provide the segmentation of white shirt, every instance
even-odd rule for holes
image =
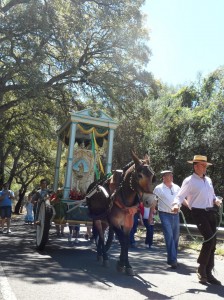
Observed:
[[[173,201],[178,192],[179,192],[180,188],[179,186],[173,183],[172,184],[171,188],[170,188],[163,183],[162,183],[158,185],[157,185],[154,190],[153,193],[159,197],[158,202],[158,210],[164,212],[171,213]]]
[[[188,202],[189,208],[201,208],[203,209],[209,207],[213,207],[213,202],[216,197],[214,191],[214,190],[211,179],[210,178],[206,176],[203,178],[199,177],[196,173],[193,173],[192,175],[184,179],[180,190],[174,200],[173,204],[177,204],[180,205],[184,200],[186,198]]]

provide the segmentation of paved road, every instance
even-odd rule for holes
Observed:
[[[164,246],[156,246],[150,251],[146,249],[142,239],[138,243],[138,248],[130,250],[130,260],[136,273],[133,278],[116,272],[116,264],[119,246],[115,241],[110,252],[110,268],[101,267],[96,260],[95,246],[81,238],[79,244],[69,245],[66,238],[57,239],[54,233],[54,228],[51,229],[49,243],[43,253],[38,253],[35,249],[35,245],[33,229],[26,225],[19,218],[13,222],[12,235],[0,235],[0,300],[28,300],[32,299],[45,300],[68,300],[81,299],[85,300],[94,299],[122,300],[167,299],[210,299],[222,299],[224,295],[224,286],[199,285],[195,272],[197,265],[196,261],[197,253],[179,252],[179,268],[175,271],[167,266]],[[224,261],[216,258],[216,275],[224,284]]]

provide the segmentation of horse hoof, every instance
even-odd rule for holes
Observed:
[[[103,263],[103,267],[109,267],[109,260],[104,260]]]
[[[103,263],[103,256],[99,256],[99,254],[97,257],[97,261],[101,263]]]
[[[132,268],[126,268],[125,271],[128,276],[134,276],[135,274]]]
[[[121,266],[118,260],[117,265],[117,271],[121,273],[123,273],[125,269],[124,266]]]

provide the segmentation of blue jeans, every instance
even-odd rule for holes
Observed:
[[[146,229],[146,233],[145,244],[148,244],[150,249],[151,245],[152,247],[153,242],[154,226],[154,225],[149,224],[149,223],[148,219],[143,219],[143,222]]]
[[[167,253],[167,262],[168,264],[172,264],[177,262],[177,258],[178,246],[180,229],[179,222],[179,214],[171,214],[163,212],[159,212],[159,216],[161,221],[162,227],[163,232],[165,240]]]
[[[130,244],[133,245],[135,244],[135,240],[134,236],[137,231],[138,223],[138,216],[139,216],[137,212],[134,216],[134,223],[132,228],[130,232]]]

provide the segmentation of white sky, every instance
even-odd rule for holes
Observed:
[[[144,13],[148,15],[146,27],[150,30],[150,39],[149,46],[153,54],[150,62],[148,66],[149,71],[153,73],[156,78],[161,80],[166,83],[174,85],[188,83],[196,80],[198,73],[202,73],[204,77],[219,67],[224,65],[224,0],[146,0],[146,4],[143,8]]]

